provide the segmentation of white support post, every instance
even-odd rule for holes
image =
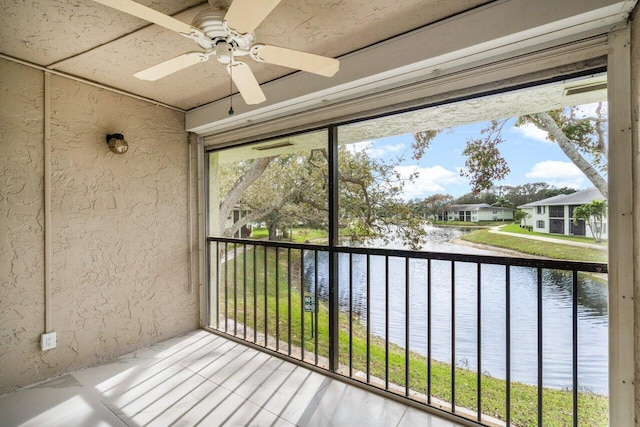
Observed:
[[[634,383],[634,267],[636,255],[634,246],[634,238],[638,230],[634,230],[634,199],[638,199],[637,192],[639,178],[634,170],[632,134],[631,101],[630,28],[625,28],[610,33],[609,42],[608,67],[609,139],[609,217],[609,329],[610,426],[622,427],[634,425],[635,388]]]
[[[205,193],[204,170],[204,165],[205,157],[203,141],[203,137],[198,137],[197,142],[197,171],[198,195],[197,199],[198,205],[198,259],[200,310],[200,325],[204,327],[208,326],[208,310],[206,297],[207,293],[205,288],[206,280],[206,237],[206,226]]]
[[[219,169],[219,154],[216,152],[208,154],[208,186],[208,193],[209,201],[208,206],[209,234],[216,236],[220,236],[221,225],[220,221],[227,220],[220,218],[220,191],[218,175]],[[216,279],[219,274],[219,254],[213,251],[209,253],[211,257],[209,261],[209,280],[210,284],[209,291],[209,305],[210,315],[209,322],[211,327],[218,320],[214,318],[217,312],[215,309],[218,305],[217,295],[214,288],[216,285]]]

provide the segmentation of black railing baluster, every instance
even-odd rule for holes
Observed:
[[[301,326],[301,360],[305,361],[305,303],[304,299],[305,295],[304,280],[304,249],[300,249],[300,304]]]
[[[216,302],[215,312],[216,314],[216,329],[220,329],[220,312],[219,314],[220,308],[220,264],[221,266],[220,258],[220,254],[219,243],[221,242],[216,241],[216,253],[215,257],[217,265],[215,270],[216,274],[215,282]]]
[[[264,266],[264,335],[265,347],[268,347],[268,286],[268,246],[264,246],[264,258],[263,262]]]
[[[228,310],[228,245],[225,241],[224,249],[225,253],[225,282],[224,286],[225,292],[225,328],[224,327],[225,332],[228,332],[228,317],[229,319]]]
[[[573,408],[573,426],[578,427],[578,272],[573,269],[572,280],[572,326],[573,348],[572,357],[573,373],[573,388],[572,392]]]
[[[280,248],[276,247],[275,250],[275,335],[275,347],[276,351],[279,351],[280,335],[280,291],[279,287],[280,283],[280,279],[279,250]]]
[[[287,311],[287,316],[288,326],[287,331],[288,351],[288,355],[291,356],[291,340],[292,336],[291,331],[291,326],[292,322],[291,311],[292,306],[291,303],[291,257],[291,248],[288,248],[287,251],[287,301],[288,306]]]
[[[405,396],[408,397],[410,388],[410,306],[409,296],[410,290],[410,277],[409,258],[405,256]]]
[[[370,383],[370,321],[370,300],[371,302],[370,293],[370,255],[366,253],[366,382]]]
[[[247,258],[246,253],[247,251],[247,247],[246,243],[243,247],[243,339],[247,340],[246,339],[247,331],[247,262]]]
[[[234,323],[233,321],[234,329],[234,336],[237,335],[237,325],[238,321],[237,304],[237,275],[238,277],[237,270],[237,248],[238,244],[234,244],[233,251],[233,300],[234,308],[233,306]]]
[[[315,310],[312,314],[315,320],[313,328],[314,328],[314,359],[315,365],[318,365],[318,358],[319,354],[318,349],[318,321],[319,319],[318,314],[319,310],[318,297],[318,252],[316,249],[314,252],[314,305]]]
[[[481,318],[482,320],[481,311],[482,304],[481,293],[481,264],[477,262],[477,337],[476,335],[477,343],[477,371],[476,369],[477,377],[477,418],[478,422],[482,422],[482,353],[481,349],[482,347]]]
[[[538,378],[538,426],[542,427],[543,423],[543,307],[542,292],[543,288],[542,284],[542,269],[538,267],[537,270],[537,348]]]
[[[506,338],[505,336],[506,344],[506,425],[510,427],[511,421],[511,305],[510,290],[511,286],[510,275],[510,267],[507,263],[505,273],[506,280],[505,293],[506,329]]]
[[[452,412],[456,413],[456,389],[455,385],[456,373],[456,365],[455,326],[456,325],[455,318],[455,261],[451,261],[451,402]]]
[[[385,256],[385,389],[388,390],[389,388],[389,256]]]
[[[253,321],[254,337],[253,342],[257,344],[257,246],[253,244],[252,248],[253,256]]]
[[[353,360],[352,356],[353,348],[352,344],[353,332],[353,258],[353,254],[349,252],[349,351],[349,377],[353,377]]]
[[[431,383],[432,377],[431,373],[432,347],[431,325],[432,309],[432,300],[431,296],[432,286],[432,265],[430,257],[427,261],[427,403],[431,405]]]

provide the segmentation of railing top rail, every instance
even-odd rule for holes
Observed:
[[[273,247],[297,249],[325,251],[329,251],[329,247],[326,245],[287,242],[266,240],[244,239],[236,238],[210,237],[206,240],[216,242],[246,245],[244,244],[269,247]]]
[[[334,248],[335,252],[377,256],[386,256],[404,258],[439,260],[523,267],[564,270],[597,273],[608,273],[608,265],[604,263],[583,262],[564,260],[557,260],[533,257],[526,258],[503,256],[480,255],[407,250],[403,249],[390,249],[338,246]],[[237,244],[244,244],[268,247],[288,248],[301,250],[324,251],[330,251],[329,246],[323,245],[261,240],[215,237],[208,237],[207,241]]]

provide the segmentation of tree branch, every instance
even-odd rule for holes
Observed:
[[[608,198],[608,187],[607,182],[591,164],[585,160],[570,139],[565,135],[552,117],[547,113],[537,113],[531,115],[540,126],[544,130],[550,133],[565,154],[587,177],[591,182],[600,192],[606,198]]]
[[[254,160],[251,169],[240,177],[236,181],[228,192],[220,207],[220,217],[219,231],[220,235],[224,235],[225,229],[225,223],[233,208],[239,201],[247,188],[261,176],[275,156],[270,157],[265,157]]]

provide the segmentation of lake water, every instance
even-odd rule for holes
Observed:
[[[572,389],[572,295],[571,274],[558,271],[543,270],[543,386]],[[606,285],[580,274],[578,290],[578,381],[580,390],[587,390],[604,395],[608,394],[608,321]],[[537,384],[537,281],[535,268],[511,267],[511,377],[513,381]],[[482,372],[498,378],[505,378],[506,328],[505,266],[483,264],[481,272],[481,348]],[[477,366],[477,264],[455,262],[455,364],[474,370]],[[431,323],[432,327],[432,359],[452,363],[451,346],[451,262],[434,260],[431,267],[432,277]],[[427,260],[410,260],[409,271],[410,350],[427,356]],[[405,266],[403,258],[389,258],[389,340],[405,348]],[[372,256],[370,260],[371,278],[371,332],[381,337],[385,336],[385,262],[383,257]],[[448,241],[462,234],[460,229],[429,228],[430,241],[424,249],[429,251],[491,255],[499,254],[455,244]],[[353,255],[353,307],[362,323],[366,323],[366,256]],[[339,260],[339,294],[341,310],[348,311],[349,298],[348,279],[348,255],[341,254]],[[327,299],[327,253],[319,253],[319,296]],[[305,284],[313,283],[313,260],[305,261]]]

